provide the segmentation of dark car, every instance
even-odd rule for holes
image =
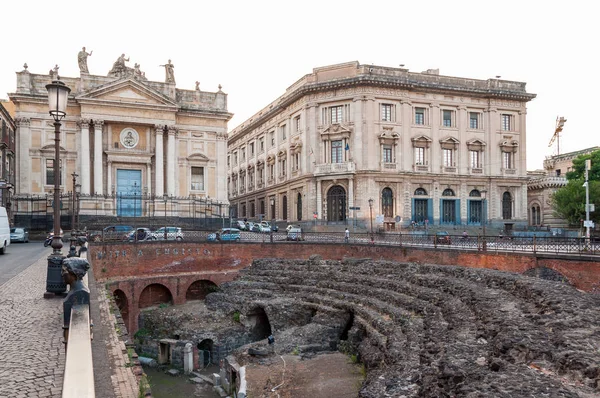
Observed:
[[[125,225],[116,225],[104,228],[101,232],[95,232],[90,234],[89,240],[96,242],[103,241],[118,241],[127,240],[130,232],[135,229],[131,226]]]
[[[148,228],[139,227],[134,230],[128,233],[127,236],[127,240],[130,241],[139,241],[152,240],[152,231]]]
[[[446,231],[437,231],[434,236],[433,240],[435,245],[436,244],[446,244],[450,245],[451,243],[451,239],[450,234]]]

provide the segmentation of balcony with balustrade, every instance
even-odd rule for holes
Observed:
[[[356,167],[354,162],[343,162],[339,163],[331,163],[321,164],[315,165],[315,169],[314,174],[316,176],[325,175],[354,173],[356,171]]]

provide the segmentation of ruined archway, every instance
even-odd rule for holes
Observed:
[[[122,290],[118,289],[113,292],[113,298],[115,303],[128,330],[130,331],[129,318],[129,305],[127,297],[125,293]]]
[[[162,304],[172,304],[173,300],[172,295],[169,289],[165,286],[161,284],[150,284],[141,292],[139,300],[139,309],[155,306]]]
[[[212,359],[213,348],[214,342],[210,339],[205,339],[197,344],[198,352],[198,365],[204,367],[208,366],[212,363],[214,363]]]
[[[207,295],[212,292],[216,291],[219,287],[215,283],[209,280],[199,280],[192,283],[189,287],[186,292],[186,301],[195,300],[204,300]]]
[[[272,334],[271,329],[270,323],[268,317],[266,313],[262,307],[256,307],[248,312],[246,316],[249,327],[250,325],[253,340],[257,341],[265,339]]]

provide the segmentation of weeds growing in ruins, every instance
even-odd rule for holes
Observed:
[[[300,352],[299,346],[297,346],[292,350],[291,354],[297,356],[301,353]]]
[[[233,314],[233,319],[234,321],[239,323],[240,321],[240,315],[241,315],[239,311],[235,311]]]
[[[147,378],[146,374],[143,374],[140,380],[139,386],[138,397],[139,398],[143,398],[146,396],[146,392],[150,389],[150,385]]]

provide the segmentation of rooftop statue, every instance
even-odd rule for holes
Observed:
[[[89,73],[87,63],[87,57],[92,55],[93,51],[93,50],[88,53],[87,54],[86,49],[84,46],[81,51],[78,54],[78,63],[80,71],[80,73]]]
[[[169,59],[167,64],[158,66],[165,67],[165,82],[168,83],[175,83],[174,72],[174,65],[172,64],[170,59]]]
[[[124,53],[114,62],[112,69],[109,71],[108,76],[117,77],[121,77],[134,74],[134,69],[126,66],[124,62],[129,62],[129,58],[126,58]]]

